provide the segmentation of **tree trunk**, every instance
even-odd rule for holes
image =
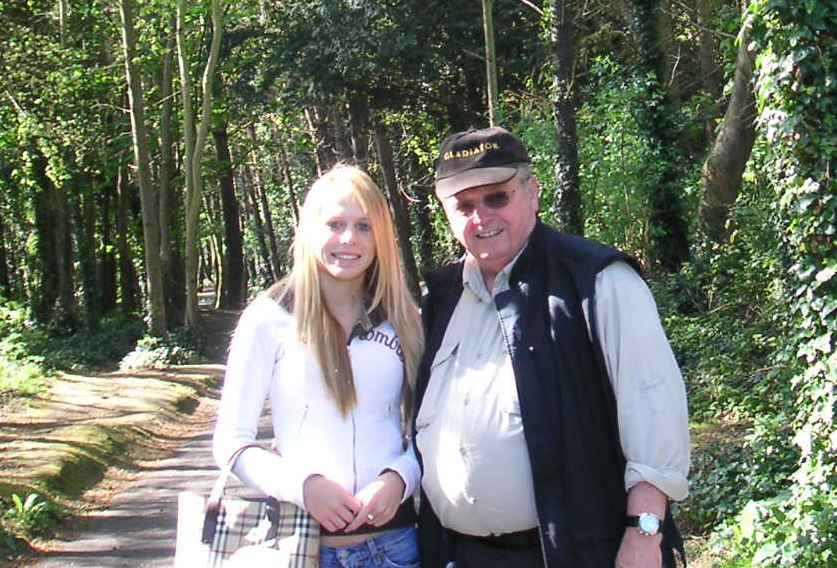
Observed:
[[[493,19],[493,0],[482,0],[483,22],[485,45],[486,74],[487,82],[488,112],[490,126],[494,126],[497,124],[498,100],[498,88],[496,64]]]
[[[74,331],[77,324],[76,303],[74,278],[72,224],[69,215],[67,188],[60,188],[56,187],[56,191],[52,194],[54,201],[53,205],[54,211],[55,229],[52,236],[56,239],[55,245],[58,275],[58,312],[57,323],[66,330]]]
[[[245,301],[243,242],[241,226],[239,220],[239,210],[235,191],[231,157],[226,122],[213,129],[213,136],[218,164],[218,176],[220,197],[224,229],[224,283],[223,287],[224,293],[220,298],[219,308],[236,310],[243,308]]]
[[[98,330],[102,311],[101,298],[101,289],[97,272],[95,232],[96,218],[96,211],[91,189],[87,184],[90,180],[84,180],[86,187],[80,187],[75,183],[74,192],[77,202],[73,208],[75,229],[81,280],[82,284],[87,328],[92,331]]]
[[[358,95],[351,98],[349,102],[349,116],[352,150],[355,162],[358,166],[366,170],[368,166],[368,104],[365,97]]]
[[[165,334],[167,328],[160,256],[160,229],[158,208],[152,188],[147,135],[144,114],[144,99],[142,83],[134,63],[136,56],[132,0],[120,0],[119,4],[122,23],[122,31],[126,73],[130,105],[135,163],[137,168],[137,179],[140,191],[145,254],[145,266],[150,322],[150,333],[159,336]]]
[[[101,308],[103,314],[107,314],[115,309],[117,301],[117,261],[116,248],[113,241],[113,223],[112,206],[117,192],[115,183],[118,183],[119,177],[115,179],[108,179],[104,186],[101,200],[100,219],[102,250],[102,255],[99,266],[99,278],[101,289]]]
[[[261,282],[268,285],[272,282],[277,279],[274,270],[271,255],[265,237],[265,228],[259,208],[257,182],[255,181],[256,175],[250,167],[245,167],[243,174],[245,179],[243,185],[245,200],[247,206],[248,218],[251,219],[253,224],[252,229],[256,237],[259,254],[262,259],[262,263],[264,270],[258,272]]]
[[[315,148],[315,153],[318,176],[322,175],[332,167],[336,162],[336,158],[333,138],[320,109],[317,106],[305,107],[305,114],[309,135]]]
[[[374,121],[374,130],[378,157],[387,191],[393,211],[398,241],[402,254],[407,283],[414,297],[418,298],[420,294],[418,284],[418,277],[416,265],[411,246],[409,216],[397,183],[391,148],[384,125],[377,117]]]
[[[299,200],[294,186],[286,151],[284,144],[280,144],[279,154],[282,168],[284,183],[287,188],[289,201],[292,210],[294,225],[298,224],[299,216]]]
[[[555,178],[555,192],[553,202],[553,213],[561,230],[572,234],[583,235],[584,227],[579,176],[578,149],[576,122],[576,98],[574,78],[575,57],[574,0],[554,0],[553,5],[551,36],[553,61],[555,70],[554,90],[555,94],[554,109],[557,156],[554,168]]]
[[[756,133],[755,128],[756,104],[752,82],[754,55],[748,49],[750,30],[750,20],[744,23],[740,34],[732,95],[727,107],[721,130],[712,147],[703,168],[702,181],[703,194],[699,210],[700,225],[703,232],[714,242],[724,242],[729,236],[726,221],[730,207],[734,204],[741,186],[742,176],[754,144]]]
[[[212,104],[212,84],[219,52],[222,30],[222,12],[219,0],[211,0],[212,38],[209,53],[202,80],[202,108],[201,119],[196,129],[194,115],[191,102],[191,82],[185,38],[185,0],[177,0],[177,39],[181,84],[181,95],[183,99],[184,133],[186,144],[185,168],[187,169],[185,256],[186,280],[186,326],[191,328],[199,323],[198,298],[198,226],[202,188],[202,174],[201,159],[210,124]]]
[[[2,216],[0,216],[0,296],[6,299],[11,299],[13,295],[10,281],[7,261],[6,228],[4,224]]]
[[[252,186],[254,193],[254,203],[257,211],[261,206],[261,214],[267,233],[269,246],[271,272],[273,280],[278,280],[282,272],[282,261],[280,257],[275,230],[263,180],[256,156],[256,152],[251,152]],[[254,148],[259,147],[255,129],[251,124],[248,128],[248,133]],[[292,206],[294,222],[297,217],[296,202]],[[280,144],[280,154],[284,157],[284,147]],[[278,140],[273,126],[273,136]],[[286,176],[290,180],[290,171]],[[288,189],[292,193],[292,186]]]
[[[138,309],[139,285],[129,239],[130,231],[129,216],[130,200],[129,191],[130,187],[127,172],[127,167],[123,165],[119,169],[117,184],[118,198],[117,221],[117,246],[119,257],[120,294],[122,311],[126,314],[134,314]]]
[[[333,116],[335,147],[337,157],[337,161],[346,163],[352,161],[353,153],[349,137],[349,133],[346,130],[344,117],[345,113],[345,104],[339,101],[332,109],[331,115]]]
[[[56,190],[52,181],[47,174],[47,160],[33,139],[29,145],[32,167],[32,176],[37,188],[33,195],[33,206],[36,237],[36,249],[40,278],[38,290],[33,299],[33,314],[36,320],[47,324],[55,314],[55,304],[59,296],[58,269],[56,239],[53,234],[57,230],[53,205]]]
[[[635,112],[639,127],[646,135],[652,149],[653,161],[646,164],[648,182],[646,188],[649,203],[650,247],[649,254],[652,264],[658,265],[668,272],[676,272],[689,255],[688,232],[684,216],[680,184],[677,146],[678,136],[674,128],[671,105],[660,80],[664,75],[664,59],[660,46],[657,21],[660,0],[634,0],[634,24],[639,41],[640,69],[648,78],[647,100],[638,102]]]
[[[433,256],[433,230],[430,212],[429,196],[433,193],[433,188],[428,186],[419,187],[413,192],[416,196],[417,202],[413,210],[415,214],[419,253],[419,277],[423,276],[436,268]],[[409,152],[409,169],[412,179],[419,179],[423,176],[415,154]]]
[[[175,263],[180,255],[176,253],[179,245],[175,230],[178,220],[176,213],[177,208],[173,206],[175,189],[172,183],[174,177],[173,104],[172,86],[173,78],[173,60],[175,47],[176,21],[172,16],[167,31],[159,89],[161,100],[160,128],[159,203],[160,237],[160,256],[168,327],[174,328],[182,325],[182,307],[177,298],[182,294],[177,276],[180,271],[176,269]]]

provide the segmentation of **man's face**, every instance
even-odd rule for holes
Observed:
[[[538,208],[538,186],[533,177],[524,184],[515,176],[506,182],[470,188],[441,201],[455,237],[476,259],[485,276],[492,278],[509,263],[523,247],[535,225]]]

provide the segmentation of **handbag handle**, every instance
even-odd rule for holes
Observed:
[[[210,545],[213,541],[217,526],[217,520],[220,512],[224,490],[235,463],[240,456],[246,449],[253,448],[261,448],[260,444],[253,443],[243,445],[239,448],[231,455],[221,473],[214,484],[206,503],[202,533],[202,543]]]

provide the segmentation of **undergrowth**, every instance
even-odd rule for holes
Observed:
[[[0,298],[0,402],[9,397],[22,396],[33,396],[44,390],[58,371],[82,372],[121,369],[159,368],[171,365],[194,363],[201,359],[205,341],[204,334],[180,329],[159,338],[145,335],[145,325],[140,318],[114,314],[103,318],[97,331],[83,330],[71,333],[60,328],[40,325],[29,318],[28,308],[23,305]]]

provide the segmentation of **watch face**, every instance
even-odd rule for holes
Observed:
[[[640,531],[652,535],[656,534],[659,530],[660,524],[660,520],[656,516],[649,514],[643,514],[639,516],[639,523],[638,523]]]

